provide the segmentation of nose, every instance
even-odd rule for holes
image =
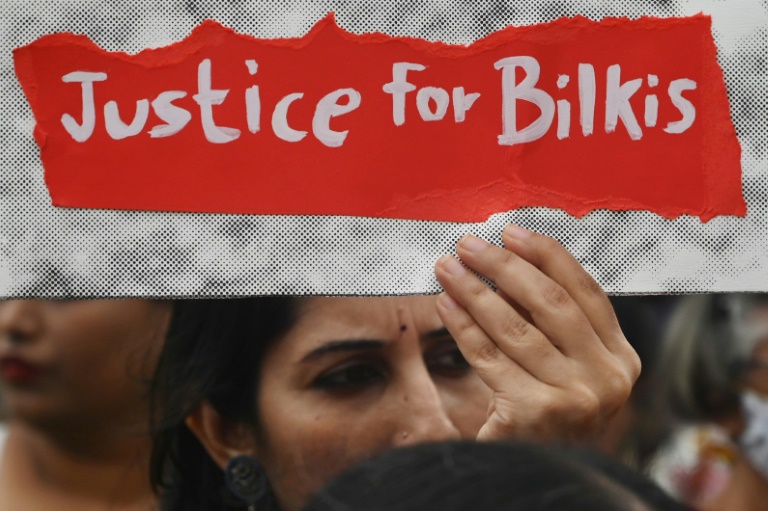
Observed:
[[[8,301],[0,301],[0,341],[15,343],[24,342],[30,340],[39,334],[40,328],[40,323],[39,310],[40,302],[31,300],[12,300]]]
[[[426,367],[420,367],[417,371],[412,371],[402,379],[405,380],[400,390],[402,394],[401,398],[405,406],[400,415],[400,429],[396,431],[392,444],[397,447],[427,442],[457,439],[461,437],[460,432],[451,420],[440,395],[439,390]]]

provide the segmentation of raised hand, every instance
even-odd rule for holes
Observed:
[[[504,231],[502,237],[505,248],[497,247],[468,234],[457,244],[457,253],[466,266],[493,282],[499,290],[494,291],[452,256],[443,256],[436,264],[436,275],[445,291],[437,300],[438,312],[467,360],[493,392],[486,422],[477,436],[481,440],[521,437],[543,440],[580,441],[597,435],[627,399],[640,372],[639,358],[622,333],[609,300],[597,283],[557,241],[510,224]]]

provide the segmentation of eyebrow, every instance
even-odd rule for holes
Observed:
[[[302,363],[314,360],[330,353],[380,349],[385,345],[385,342],[380,340],[358,339],[340,340],[327,343],[307,353],[300,361]]]
[[[385,346],[385,342],[380,340],[368,339],[351,339],[349,340],[339,340],[329,342],[307,353],[300,361],[302,363],[311,361],[331,353],[354,351],[371,350],[379,349]],[[422,337],[428,340],[440,339],[451,336],[450,332],[445,327],[441,327],[427,332]]]

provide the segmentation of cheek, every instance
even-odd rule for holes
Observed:
[[[52,340],[58,354],[73,368],[90,367],[90,373],[94,374],[98,372],[94,366],[104,366],[106,370],[101,373],[111,374],[117,368],[126,368],[133,372],[137,369],[141,369],[159,354],[167,326],[167,318],[154,310],[163,311],[168,307],[156,305],[143,300],[131,300],[121,301],[98,300],[84,304],[81,309],[72,309],[68,315],[63,314],[51,330],[57,333]]]
[[[357,415],[337,409],[332,412],[322,411],[311,412],[311,408],[308,404],[303,411],[287,414],[273,413],[262,419],[264,452],[263,461],[274,491],[283,509],[289,510],[301,508],[308,498],[333,476],[359,461],[384,450],[390,445],[392,435],[387,424],[370,417]],[[290,410],[283,408],[286,413]]]
[[[153,322],[148,318],[136,318],[135,324],[128,325],[116,320],[93,321],[86,327],[64,333],[54,340],[57,363],[63,373],[75,382],[81,382],[85,385],[96,385],[100,382],[106,386],[113,386],[128,382],[147,381],[151,376],[163,342],[162,331],[153,329]]]
[[[136,379],[140,376],[136,370],[138,355],[132,357],[127,351],[127,346],[117,342],[104,342],[106,339],[101,342],[81,342],[68,345],[62,345],[58,353],[56,366],[60,375],[74,386],[98,392],[98,387],[105,388],[113,387],[122,382],[127,382],[129,378]]]
[[[63,401],[71,401],[71,405],[96,414],[104,413],[118,415],[136,413],[137,407],[143,407],[143,396],[151,374],[152,350],[142,342],[138,342],[134,339],[105,338],[80,339],[70,344],[62,343],[58,351],[51,383],[57,387],[56,391]]]
[[[442,386],[440,390],[442,399],[452,423],[459,431],[462,438],[469,439],[474,439],[486,421],[488,412],[488,408],[492,395],[492,390],[474,373],[462,381]]]

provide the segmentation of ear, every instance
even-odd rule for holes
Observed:
[[[208,401],[204,401],[186,418],[186,425],[195,435],[212,458],[223,470],[231,458],[240,455],[256,456],[255,443],[255,437],[246,424],[224,419]]]

